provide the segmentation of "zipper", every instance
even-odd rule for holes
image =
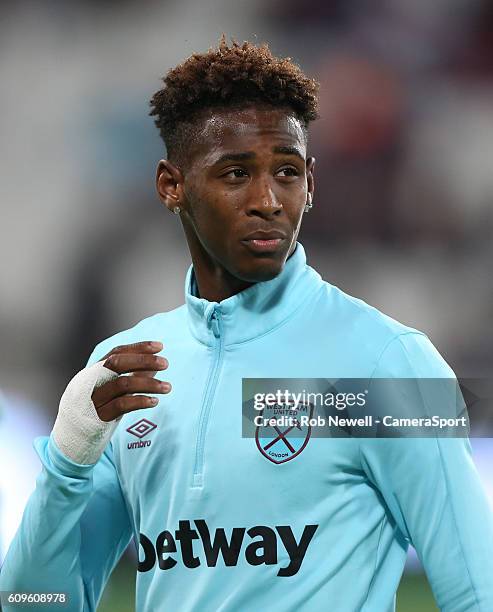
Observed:
[[[212,311],[208,321],[210,324],[212,333],[214,337],[214,354],[210,369],[201,412],[200,416],[198,433],[195,452],[195,457],[192,484],[192,488],[199,488],[203,486],[203,471],[205,438],[206,432],[220,369],[224,344],[221,313],[219,309],[215,306]]]

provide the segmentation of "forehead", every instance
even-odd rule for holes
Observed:
[[[274,146],[297,146],[302,153],[306,153],[306,137],[300,120],[292,113],[287,110],[280,109],[251,107],[243,109],[213,110],[205,117],[190,152],[192,157],[208,158],[212,158],[229,151],[241,152],[246,151],[265,150],[267,143],[269,151]]]

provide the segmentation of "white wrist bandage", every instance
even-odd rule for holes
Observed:
[[[91,398],[94,389],[101,386],[107,382],[118,377],[117,373],[103,366],[103,362],[99,361],[77,373],[68,384],[61,398],[57,417],[52,432],[54,440],[61,452],[77,464],[92,464],[96,463],[104,451],[122,416],[110,422],[102,421],[99,417]]]

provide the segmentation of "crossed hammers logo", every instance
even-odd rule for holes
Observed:
[[[290,426],[289,428],[282,432],[276,425],[273,426],[278,434],[277,438],[274,439],[264,447],[265,452],[266,451],[277,442],[282,439],[285,444],[292,453],[296,452],[295,450],[288,440],[287,441],[286,435],[295,427],[301,430],[300,424],[296,421],[295,425]]]
[[[288,422],[282,421],[277,424],[272,425],[269,423],[262,426],[257,426],[255,436],[257,448],[265,457],[274,463],[278,464],[286,462],[300,454],[307,444],[311,434],[311,426],[308,426],[304,439],[299,441],[301,443],[293,446],[288,439],[289,433],[296,428],[302,433],[305,429],[297,418],[291,418]],[[265,432],[268,425],[277,433],[277,437],[274,438],[263,447],[262,438],[267,437],[271,437],[267,434],[260,434],[261,431]],[[289,453],[285,452],[274,452],[271,448],[281,440]],[[313,415],[314,407],[310,402],[303,403],[304,409],[308,412],[310,417]],[[280,427],[289,423],[292,425],[281,431]]]

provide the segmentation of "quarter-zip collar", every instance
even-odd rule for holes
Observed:
[[[196,282],[192,264],[188,270],[185,282],[185,297],[190,328],[194,336],[201,342],[209,345],[214,343],[214,337],[212,332],[213,320],[218,314],[222,321],[225,346],[248,341],[264,334],[276,327],[292,315],[302,303],[311,298],[324,284],[319,274],[312,268],[306,264],[306,256],[303,246],[298,241],[295,250],[286,262],[280,274],[272,280],[259,282],[236,294],[220,302],[212,302],[196,296]]]

